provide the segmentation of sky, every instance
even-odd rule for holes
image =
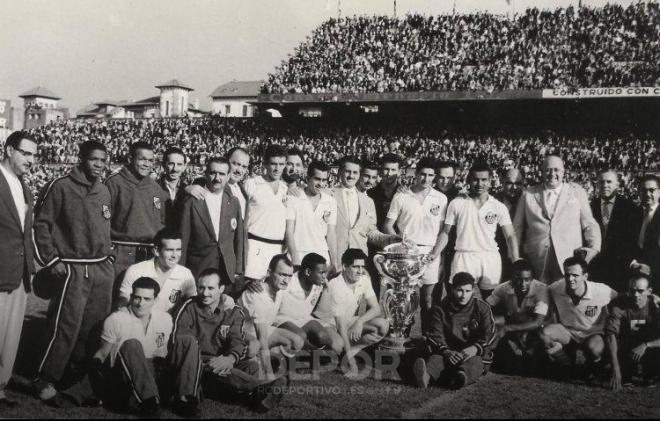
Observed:
[[[191,102],[198,98],[201,109],[210,109],[210,93],[218,86],[232,80],[262,80],[322,22],[338,15],[338,5],[342,16],[363,15],[392,15],[394,0],[111,0],[3,0],[0,24],[0,98],[12,100],[12,106],[23,106],[18,95],[37,86],[44,86],[62,97],[61,104],[74,113],[88,104],[102,100],[136,100],[158,95],[155,85],[176,78],[194,89],[191,95]],[[455,0],[456,13],[486,10],[495,13],[512,13],[532,6],[548,9],[578,4],[578,0],[511,0],[511,5],[505,0]],[[453,0],[397,0],[397,16],[412,12],[432,15],[452,13]],[[584,5],[603,6],[605,0],[583,0]],[[630,4],[632,0],[610,0],[610,3]]]

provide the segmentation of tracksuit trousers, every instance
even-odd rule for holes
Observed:
[[[485,364],[480,356],[475,356],[468,359],[457,365],[453,366],[448,363],[442,355],[434,354],[426,360],[427,370],[431,378],[430,384],[438,384],[445,385],[457,371],[464,371],[467,380],[466,385],[473,383],[486,373],[490,364]]]

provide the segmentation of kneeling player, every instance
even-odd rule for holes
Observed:
[[[258,378],[259,365],[256,361],[247,359],[247,345],[242,328],[245,321],[241,307],[230,305],[223,291],[233,283],[214,269],[206,269],[201,274],[197,284],[197,296],[187,300],[179,310],[175,319],[172,346],[169,359],[176,372],[174,410],[183,417],[197,417],[201,416],[200,405],[201,398],[200,387],[204,390],[204,396],[236,397],[262,410],[270,409],[278,403],[281,396],[281,386],[286,386],[287,380],[284,376],[278,379],[274,383],[266,384]]]
[[[533,277],[533,269],[527,261],[520,259],[512,264],[512,280],[495,287],[493,292],[486,300],[491,306],[495,315],[496,329],[499,340],[495,353],[494,365],[506,372],[512,373],[533,368],[535,351],[540,347],[538,332],[548,312],[548,295],[547,286]]]
[[[630,278],[628,295],[619,297],[612,302],[605,328],[605,334],[612,362],[612,370],[611,387],[615,390],[621,389],[622,384],[631,383],[635,365],[640,363],[642,370],[643,382],[649,385],[653,383],[653,379],[660,374],[660,310],[652,298],[648,274],[636,274]]]
[[[427,339],[431,355],[427,358],[416,358],[413,369],[416,385],[423,388],[437,384],[457,389],[474,382],[481,376],[487,373],[492,360],[492,348],[495,337],[495,324],[490,306],[485,302],[473,296],[476,287],[474,277],[467,272],[459,272],[454,277],[450,286],[450,293],[439,303],[433,305],[429,335]]]
[[[168,313],[154,308],[160,291],[159,283],[152,278],[142,277],[132,282],[132,292],[127,306],[119,309],[110,315],[104,322],[102,334],[102,345],[93,357],[94,371],[97,386],[102,390],[103,399],[122,405],[127,399],[131,407],[137,406],[138,414],[145,416],[154,416],[158,414],[160,400],[159,385],[163,386],[164,375],[167,371],[165,360],[168,352],[167,347],[172,329],[172,319]]]
[[[324,327],[319,320],[313,317],[312,313],[323,291],[326,282],[327,266],[326,259],[317,253],[309,253],[302,258],[300,270],[294,274],[283,294],[275,324],[280,328],[289,330],[295,333],[305,340],[305,348],[313,348],[332,347],[332,329]]]
[[[357,368],[354,358],[355,354],[364,347],[380,341],[384,335],[388,332],[389,324],[385,318],[381,317],[381,310],[371,283],[366,271],[366,254],[360,249],[349,248],[343,254],[341,260],[343,270],[339,275],[328,282],[327,289],[323,293],[314,314],[320,320],[323,325],[332,329],[332,348],[339,353],[344,349],[350,368],[354,373]],[[366,300],[367,311],[359,317],[357,313],[362,299]]]

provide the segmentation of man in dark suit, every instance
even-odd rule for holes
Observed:
[[[635,212],[635,218],[633,224],[633,233],[635,237],[636,248],[635,258],[641,262],[648,264],[651,268],[652,287],[654,292],[660,290],[660,211],[658,211],[658,205],[660,201],[660,177],[650,174],[643,177],[640,181],[639,189],[641,208]]]
[[[180,264],[187,266],[196,278],[206,268],[217,268],[221,274],[233,282],[232,288],[228,288],[227,294],[234,296],[240,295],[243,285],[244,225],[240,205],[237,199],[226,186],[229,174],[229,163],[225,158],[215,157],[209,160],[206,167],[206,188],[208,192],[203,201],[188,196],[182,207],[180,225],[183,251]]]
[[[18,131],[13,133],[7,138],[4,148],[5,156],[0,166],[0,251],[0,412],[6,408],[16,407],[18,403],[7,398],[4,390],[11,376],[21,334],[27,298],[27,294],[30,290],[30,279],[34,271],[34,251],[32,243],[32,220],[33,197],[22,178],[30,169],[34,163],[37,150],[37,141],[27,132]]]
[[[627,269],[632,257],[634,249],[634,234],[630,229],[630,222],[636,208],[632,201],[618,194],[619,182],[617,175],[614,171],[609,170],[601,173],[598,180],[599,196],[589,203],[594,217],[600,227],[602,239],[601,252],[591,263],[591,275],[595,281],[604,283],[619,292],[624,292],[627,287]]]
[[[178,212],[179,212],[181,203],[186,195],[186,184],[182,181],[182,176],[186,169],[187,165],[187,158],[183,150],[177,147],[169,147],[163,154],[162,160],[163,174],[159,179],[158,183],[164,191],[166,199],[165,204],[165,223],[167,227],[174,228],[179,220]]]

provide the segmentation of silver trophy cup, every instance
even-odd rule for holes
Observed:
[[[383,251],[378,252],[374,258],[375,266],[382,275],[381,284],[386,290],[381,299],[381,306],[390,324],[390,331],[380,344],[381,349],[402,353],[411,348],[410,332],[414,319],[415,312],[419,306],[419,294],[420,278],[423,274],[428,263],[427,255],[420,252],[414,244],[405,241],[388,245]]]

